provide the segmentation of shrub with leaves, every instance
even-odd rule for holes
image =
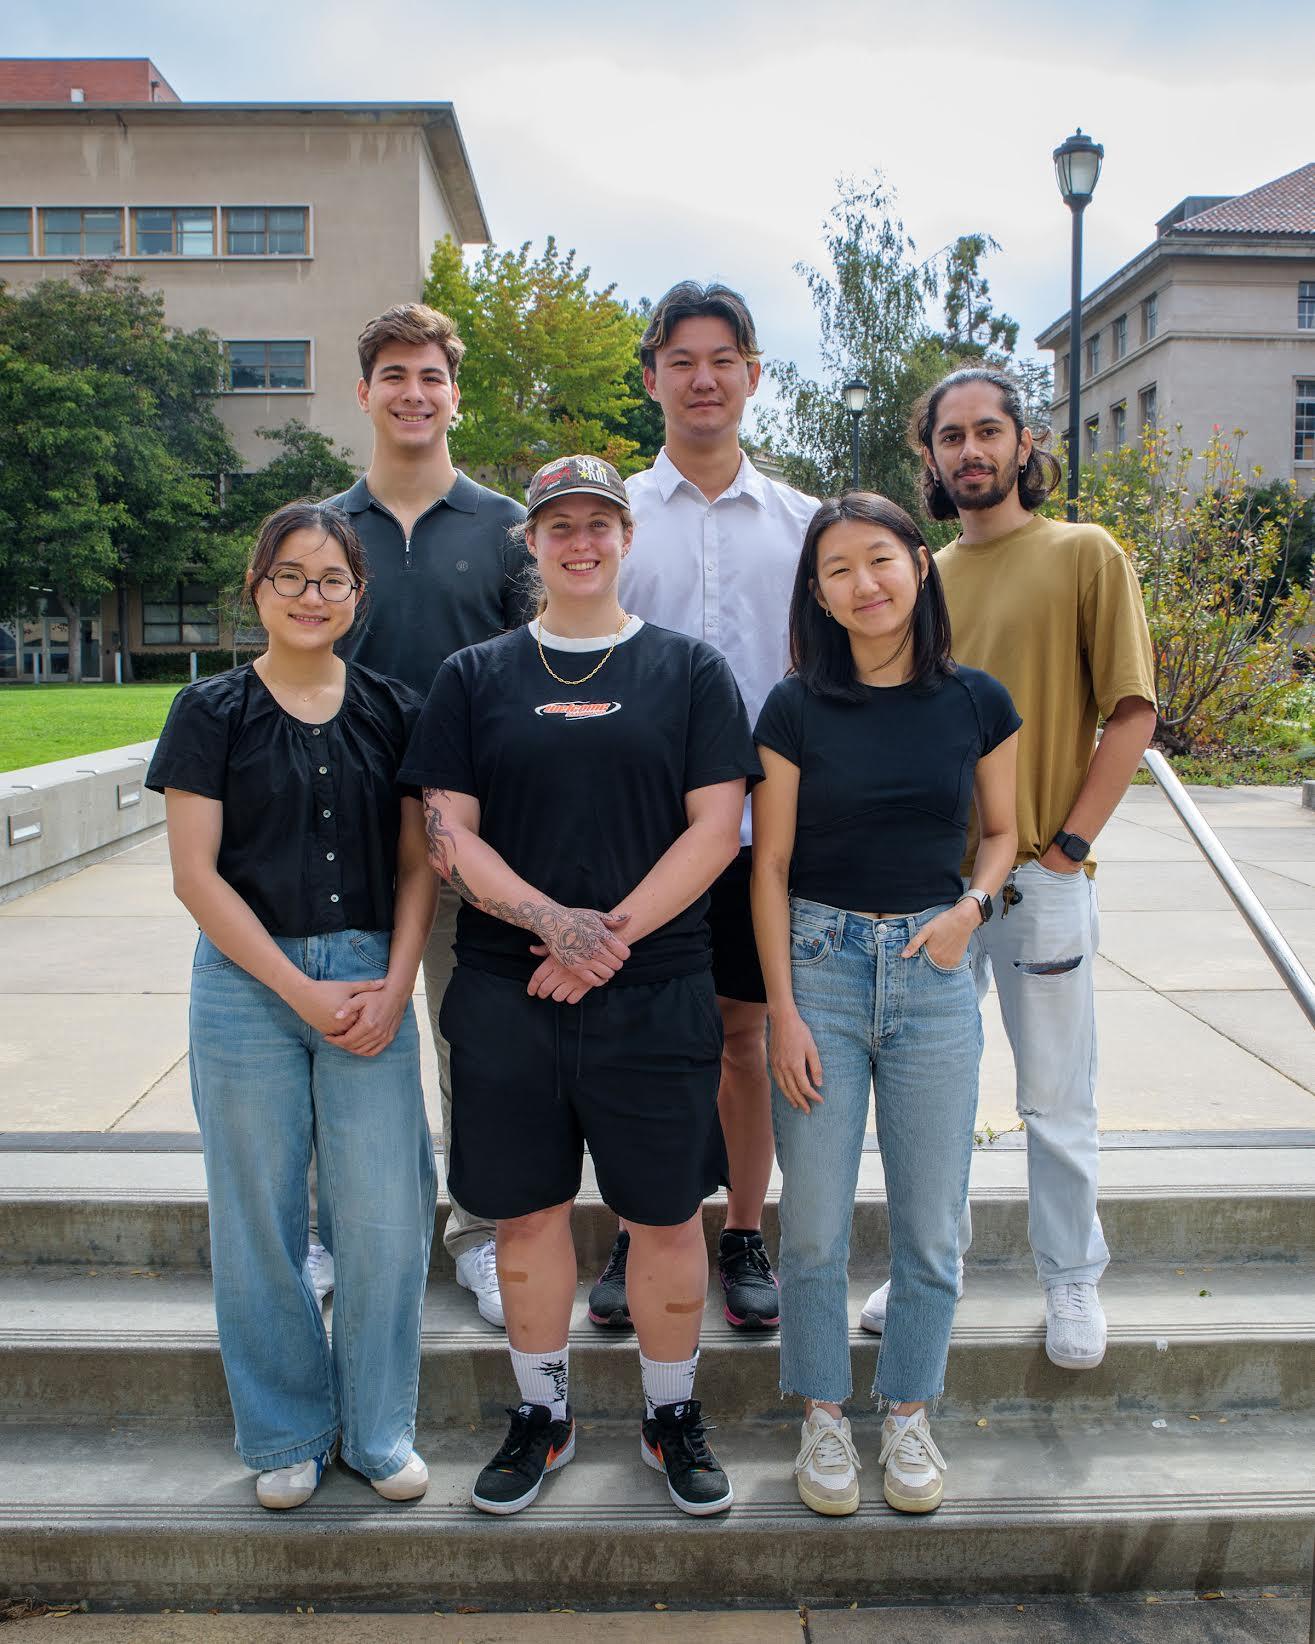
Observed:
[[[1159,713],[1156,741],[1172,753],[1186,753],[1251,739],[1282,704],[1294,681],[1294,644],[1312,606],[1309,591],[1287,585],[1293,523],[1301,505],[1294,486],[1271,485],[1259,492],[1260,469],[1244,469],[1238,458],[1241,430],[1228,439],[1217,426],[1200,455],[1182,443],[1180,431],[1146,428],[1139,443],[1125,446],[1083,471],[1079,516],[1105,526],[1132,556],[1140,577],[1155,658]]]

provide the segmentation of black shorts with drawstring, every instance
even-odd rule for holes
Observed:
[[[716,1114],[723,1032],[711,972],[591,990],[576,1007],[530,997],[524,983],[459,963],[441,1003],[440,1028],[451,1047],[452,1133],[448,1141],[448,1187],[454,1199],[475,1215],[495,1220],[522,1216],[573,1199],[580,1189],[584,1148],[588,1147],[602,1198],[619,1216],[644,1225],[673,1226],[687,1221],[726,1178],[724,1143]]]

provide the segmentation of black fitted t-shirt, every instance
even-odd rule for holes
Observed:
[[[400,772],[404,782],[474,796],[481,806],[480,835],[526,882],[563,905],[607,911],[629,894],[688,826],[683,799],[690,790],[761,773],[743,703],[726,659],[704,642],[647,623],[621,642],[592,679],[575,686],[558,683],[544,668],[532,630],[521,629],[458,652],[441,665]],[[707,894],[636,944],[612,986],[660,980],[708,968]],[[533,934],[463,903],[457,924],[458,962],[526,981],[541,961],[529,952]],[[563,651],[544,646],[556,674],[578,680],[598,662],[603,651]]]
[[[348,665],[342,705],[332,720],[308,725],[283,710],[249,663],[183,689],[174,700],[145,780],[153,791],[175,788],[223,802],[223,817],[217,869],[273,936],[298,937],[356,929],[391,930],[401,798],[396,776],[422,701],[408,686],[358,665]]]
[[[963,892],[960,873],[977,763],[1022,724],[1006,688],[985,672],[961,666],[934,686],[865,687],[862,702],[844,702],[809,692],[796,676],[775,685],[759,717],[754,740],[797,766],[800,772],[796,836],[790,874],[791,893],[807,900],[873,914],[905,914],[953,901]]]

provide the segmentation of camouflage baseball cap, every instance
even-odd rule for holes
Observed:
[[[526,501],[527,513],[531,516],[546,503],[564,495],[581,494],[600,496],[624,508],[629,504],[624,485],[616,469],[602,458],[586,455],[573,455],[554,460],[539,469],[529,483]]]

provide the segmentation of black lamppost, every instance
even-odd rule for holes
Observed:
[[[1104,149],[1079,129],[1052,152],[1059,190],[1072,215],[1072,237],[1068,399],[1069,405],[1067,517],[1071,521],[1076,520],[1080,461],[1081,299],[1082,214],[1092,197],[1100,172]]]
[[[859,490],[860,478],[860,426],[869,396],[869,386],[859,379],[854,379],[845,384],[842,392],[851,423],[851,489]]]

